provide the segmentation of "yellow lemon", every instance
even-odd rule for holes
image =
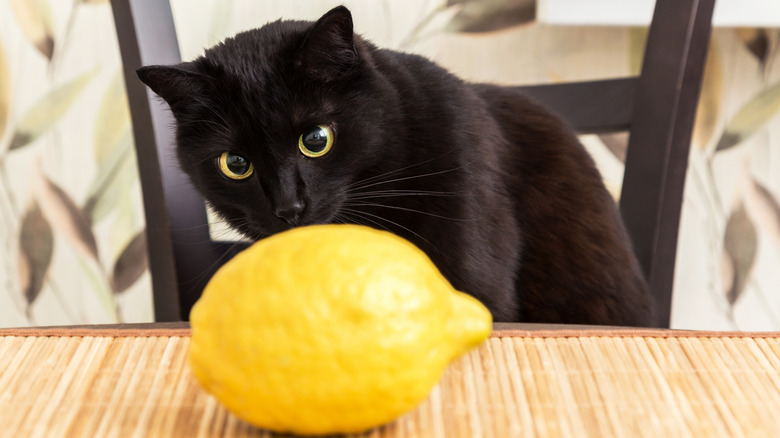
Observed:
[[[257,242],[222,267],[212,279],[191,312],[190,366],[196,379],[236,416],[264,429],[301,434],[357,433],[388,422],[422,403],[451,360],[483,341],[491,333],[491,314],[477,299],[453,289],[424,253],[408,241],[389,233],[355,225],[321,225],[297,228]]]

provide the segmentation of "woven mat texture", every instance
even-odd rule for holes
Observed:
[[[372,437],[736,437],[777,436],[780,426],[780,343],[776,335],[736,336],[695,335],[673,336],[647,336],[653,332],[595,335],[599,332],[524,332],[498,331],[481,346],[452,364],[423,405],[393,423],[363,434]],[[195,383],[186,364],[189,341],[188,330],[177,328],[165,335],[121,336],[64,336],[38,332],[36,336],[0,334],[0,437],[221,437],[274,436],[235,419]]]

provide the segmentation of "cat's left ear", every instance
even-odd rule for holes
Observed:
[[[346,73],[355,66],[358,60],[358,55],[355,46],[352,17],[350,12],[345,6],[338,6],[328,12],[319,19],[309,31],[302,45],[297,54],[296,67],[302,69],[311,76],[316,77],[327,82],[333,80]]]
[[[201,94],[207,81],[204,75],[199,72],[193,63],[187,62],[169,66],[155,65],[142,67],[137,70],[137,74],[140,80],[152,89],[156,94],[164,99],[175,112],[179,105],[190,100],[193,95]]]

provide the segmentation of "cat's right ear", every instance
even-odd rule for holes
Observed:
[[[353,30],[353,23],[350,11],[345,6],[338,6],[323,15],[312,27],[308,32],[304,42],[297,54],[296,67],[305,71],[311,76],[326,81],[330,81],[339,77],[354,67],[358,59]]]
[[[194,66],[190,63],[183,63],[178,65],[166,66],[156,65],[141,67],[136,72],[140,80],[162,98],[174,109],[182,103],[190,100],[193,95],[201,94],[205,85],[206,79],[203,75],[196,71]]]

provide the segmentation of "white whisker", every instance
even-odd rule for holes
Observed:
[[[361,192],[350,194],[349,199],[354,200],[384,198],[396,197],[417,196],[449,197],[459,196],[463,194],[455,192],[420,191],[422,190],[377,190],[379,191]]]
[[[417,233],[404,226],[397,223],[393,221],[377,215],[363,211],[347,208],[343,208],[342,210],[359,216],[364,219],[369,220],[366,216],[369,216],[376,219],[381,220],[390,224],[398,227],[412,234],[420,239],[429,245],[430,247],[435,248],[429,241]],[[391,231],[386,228],[386,230]]]
[[[453,152],[451,150],[439,156],[425,160],[421,162],[390,171],[377,175],[358,181],[347,186],[347,189],[353,189],[355,185],[368,183],[402,171],[406,170],[429,163],[437,160]]]
[[[423,178],[447,173],[455,171],[463,168],[463,166],[459,166],[454,168],[423,174],[391,179],[389,180],[374,182],[351,188],[350,191],[355,192],[366,188],[373,187],[378,185],[387,184],[404,181],[415,179]]]
[[[470,222],[471,220],[448,217],[429,212],[424,211],[410,208],[374,203],[360,203],[348,202],[343,205],[351,207],[373,207],[393,209],[396,210],[412,212],[448,220],[466,222]]]

